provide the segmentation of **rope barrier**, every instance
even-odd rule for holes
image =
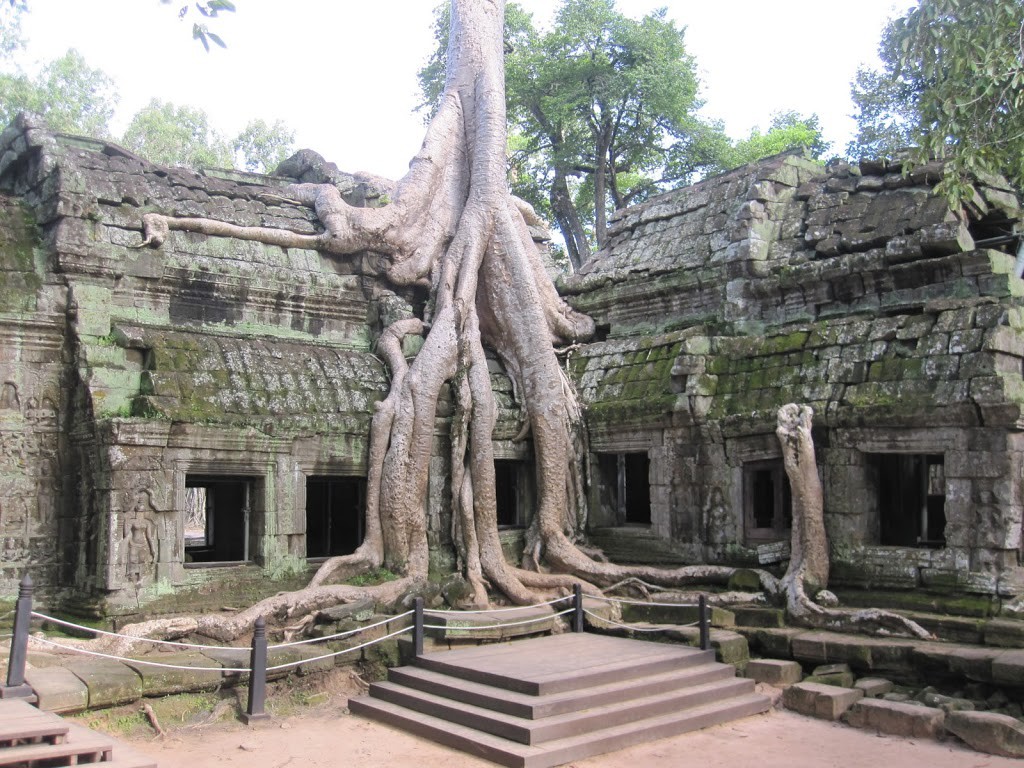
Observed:
[[[314,662],[328,658],[332,658],[343,654],[362,649],[404,633],[412,631],[413,627],[407,627],[354,647],[315,657],[273,666],[268,666],[265,671],[269,672],[276,671]]]
[[[329,641],[346,637],[393,622],[412,615],[414,612],[411,610],[404,613],[391,617],[370,625],[332,635],[316,638],[309,638],[302,640],[268,646],[268,650],[298,646]]]
[[[584,609],[584,613],[597,620],[608,624],[638,632],[660,632],[665,630],[667,625],[663,625],[650,628],[644,628],[626,624],[602,617],[594,613],[587,609]],[[669,628],[690,627],[699,625],[699,621],[686,624],[673,624]]]
[[[234,673],[235,672],[253,672],[248,668],[199,667],[182,665],[174,665],[118,656],[61,644],[42,637],[32,636],[33,640],[67,651],[134,664],[135,663],[151,666],[170,669],[192,671],[209,671]]]
[[[424,629],[465,631],[498,629],[519,626],[547,621],[559,616],[574,612],[573,607],[565,610],[541,617],[521,621],[487,625],[471,625],[461,626],[439,625],[424,625]]]
[[[592,599],[622,604],[641,605],[655,607],[678,607],[697,608],[699,604],[693,603],[660,603],[638,600],[634,600],[601,596],[588,595],[587,597]]]
[[[447,611],[435,609],[425,609],[423,613],[435,615],[468,614],[487,614],[526,610],[534,608],[544,607],[568,600],[572,600],[573,596],[569,595],[563,597],[557,598],[544,602],[531,605],[502,608],[474,610]]]
[[[218,646],[204,645],[138,637],[115,633],[76,624],[33,611],[30,615],[44,620],[52,622],[58,625],[104,636],[126,639],[135,642],[142,642],[184,648],[189,648],[203,650],[235,651],[248,653],[250,649],[246,647]]]

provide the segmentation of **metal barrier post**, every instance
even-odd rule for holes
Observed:
[[[33,582],[27,572],[21,581],[16,606],[6,685],[0,687],[0,699],[16,698],[36,700],[33,688],[25,683],[24,676],[27,656],[28,640],[31,621]]]
[[[576,583],[573,587],[573,606],[574,610],[573,617],[573,632],[585,632],[584,620],[583,597],[582,588],[580,584]]]
[[[250,676],[247,708],[241,717],[246,724],[266,719],[270,716],[264,712],[266,694],[267,644],[265,622],[261,616],[255,621],[250,658]]]
[[[709,612],[705,595],[701,594],[698,601],[699,615],[700,649],[705,651],[710,649],[710,627]]]
[[[415,658],[423,655],[424,641],[424,602],[422,597],[416,597],[414,601],[413,645],[413,654]]]

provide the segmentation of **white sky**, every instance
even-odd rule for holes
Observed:
[[[364,170],[397,179],[419,147],[423,131],[421,116],[412,113],[418,94],[415,76],[434,46],[431,30],[433,0],[235,0],[238,12],[210,26],[228,42],[228,49],[206,53],[191,38],[191,19],[178,23],[174,12],[185,0],[162,6],[155,0],[33,0],[23,26],[30,43],[23,66],[31,72],[37,63],[55,58],[71,46],[78,49],[90,65],[101,69],[116,80],[122,98],[113,129],[121,132],[132,115],[152,98],[204,108],[219,131],[234,136],[250,118],[281,119],[296,131],[296,146],[312,148],[347,171]],[[685,41],[699,68],[706,116],[722,119],[733,139],[745,137],[753,127],[767,128],[772,112],[789,109],[820,115],[826,138],[841,152],[852,134],[850,83],[860,63],[872,63],[886,18],[906,10],[908,0],[620,0],[617,7],[634,18],[664,5],[679,25],[687,28]],[[520,0],[545,25],[552,16],[555,0]]]

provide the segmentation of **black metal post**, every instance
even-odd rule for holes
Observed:
[[[710,617],[705,595],[701,594],[698,601],[699,615],[700,649],[705,651],[710,649]]]
[[[424,602],[422,597],[416,597],[414,601],[413,645],[413,654],[415,658],[423,655],[424,643]]]
[[[35,699],[35,694],[31,686],[27,685],[24,677],[27,655],[29,633],[31,621],[33,582],[27,572],[20,583],[19,594],[16,604],[6,686],[0,686],[0,699],[10,698]]]
[[[573,617],[573,632],[585,632],[584,620],[583,597],[582,588],[580,584],[576,583],[573,588],[573,606],[574,610]]]
[[[267,651],[267,643],[264,617],[260,617],[255,621],[250,658],[250,676],[247,708],[242,718],[246,724],[266,719],[270,716],[264,712],[266,693]]]

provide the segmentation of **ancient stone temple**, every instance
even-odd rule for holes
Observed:
[[[1023,284],[1016,276],[1018,197],[997,180],[982,180],[965,216],[928,192],[935,168],[822,166],[785,154],[682,189],[619,213],[606,248],[559,287],[571,302],[598,321],[599,339],[571,351],[566,364],[584,403],[589,442],[590,536],[614,558],[634,562],[778,563],[787,555],[789,497],[774,429],[777,406],[792,400],[812,405],[836,585],[976,595],[980,600],[1005,601],[1024,592],[1020,565],[1024,333]],[[111,144],[48,133],[21,118],[0,136],[0,380],[0,596],[10,596],[27,568],[48,599],[73,609],[125,613],[223,605],[306,579],[321,558],[352,551],[361,540],[369,419],[389,380],[372,347],[383,326],[422,309],[423,293],[388,285],[375,254],[344,260],[302,250],[175,231],[160,250],[141,247],[144,212],[316,232],[314,212],[274,192],[294,179],[336,182],[351,204],[382,205],[382,190],[303,156],[281,170],[292,178],[156,167]],[[529,443],[512,441],[520,426],[514,393],[495,360],[492,378],[502,413],[495,436],[499,520],[512,558],[530,517],[533,491]],[[428,513],[434,563],[439,573],[452,567],[447,491],[446,424],[439,422]]]

